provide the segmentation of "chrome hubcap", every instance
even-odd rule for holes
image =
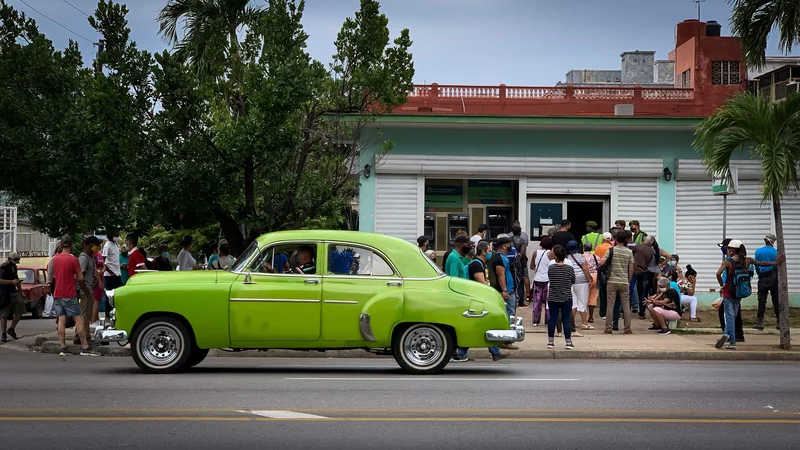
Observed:
[[[409,362],[417,366],[429,366],[438,362],[441,358],[444,347],[444,342],[443,337],[439,331],[431,327],[424,326],[415,328],[407,333],[404,342],[404,352],[405,356]]]
[[[139,346],[142,356],[148,364],[161,367],[171,364],[178,358],[182,351],[183,347],[183,340],[180,332],[170,324],[154,324],[143,331]]]

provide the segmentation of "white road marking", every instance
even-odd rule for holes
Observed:
[[[550,381],[554,382],[563,381],[581,381],[580,379],[568,378],[496,378],[448,377],[430,377],[426,378],[413,376],[407,377],[291,377],[285,378],[285,380],[326,381],[412,381],[414,382],[421,381],[503,381],[507,382],[514,381],[540,381],[545,382]]]
[[[236,410],[236,412],[255,415],[269,418],[280,419],[325,419],[328,417],[304,413],[280,410]]]

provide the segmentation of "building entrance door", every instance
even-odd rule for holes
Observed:
[[[572,224],[571,231],[578,241],[586,232],[586,222],[593,221],[597,223],[600,232],[610,228],[610,199],[606,197],[569,196],[557,198],[539,198],[533,197],[529,198],[530,234],[532,240],[540,240],[542,236],[547,234],[548,230],[552,228],[559,228],[562,220],[567,218]]]

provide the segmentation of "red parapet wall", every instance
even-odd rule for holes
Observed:
[[[702,99],[696,98],[694,89],[651,87],[612,87],[560,86],[552,87],[439,85],[435,83],[428,85],[415,85],[409,95],[406,104],[394,109],[395,114],[489,115],[530,116],[614,116],[615,105],[626,104],[633,105],[635,116],[698,117],[706,116],[709,109],[716,109],[719,105],[704,105]]]

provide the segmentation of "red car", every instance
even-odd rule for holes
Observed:
[[[47,269],[40,267],[18,266],[18,275],[22,282],[22,295],[24,298],[27,311],[32,313],[33,318],[41,318],[45,305],[47,295],[50,294],[50,287],[47,283]]]

